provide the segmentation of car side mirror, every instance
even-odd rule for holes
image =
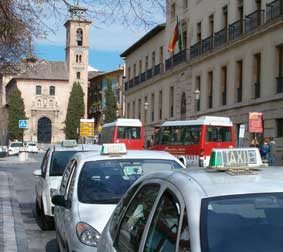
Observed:
[[[65,200],[64,196],[62,195],[54,195],[52,198],[52,202],[55,206],[59,206],[69,209],[71,208],[71,201],[69,200]]]
[[[38,176],[42,176],[42,173],[40,169],[38,169],[33,172],[33,176],[40,177]]]

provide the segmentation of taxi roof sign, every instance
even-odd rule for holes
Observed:
[[[63,148],[64,147],[73,147],[77,146],[77,141],[75,140],[63,140],[61,144]]]
[[[117,155],[126,154],[127,152],[126,145],[123,143],[117,143],[113,144],[104,144],[102,145],[101,154],[104,155],[111,155],[115,154]]]
[[[256,148],[227,148],[225,149],[213,149],[211,154],[209,166],[208,168],[212,169],[221,170],[227,170],[233,168],[258,168],[263,167],[263,165],[261,157],[258,149]]]

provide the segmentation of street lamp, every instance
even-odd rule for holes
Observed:
[[[199,111],[200,109],[200,90],[198,89],[197,88],[194,92],[196,103],[196,111]]]
[[[118,109],[117,111],[116,109],[116,117],[119,118],[119,114],[120,114]]]
[[[145,111],[147,111],[149,106],[149,104],[150,103],[146,102],[145,101],[144,106]]]

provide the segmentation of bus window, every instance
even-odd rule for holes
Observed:
[[[171,127],[171,139],[170,144],[173,145],[178,145],[183,144],[183,127]]]
[[[118,139],[141,139],[141,128],[139,127],[127,127],[119,126],[118,129]]]
[[[102,129],[101,138],[102,143],[111,143],[113,142],[114,132],[114,127],[106,127]]]
[[[207,126],[206,129],[206,142],[232,142],[232,128],[230,127],[212,126]]]
[[[165,127],[161,129],[160,144],[169,144],[170,132],[170,127]]]
[[[199,143],[200,138],[201,126],[186,126],[185,128],[184,135],[183,140],[184,138],[184,144],[186,145],[190,145]]]

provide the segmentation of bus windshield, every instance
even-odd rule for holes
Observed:
[[[201,126],[171,126],[169,127],[162,127],[160,131],[160,144],[171,145],[187,145],[198,144],[200,139]]]
[[[118,129],[118,133],[117,138],[120,139],[141,139],[141,128],[139,127],[122,126],[121,126],[119,126]]]
[[[232,129],[231,127],[213,126],[207,126],[206,129],[206,142],[232,142]]]

